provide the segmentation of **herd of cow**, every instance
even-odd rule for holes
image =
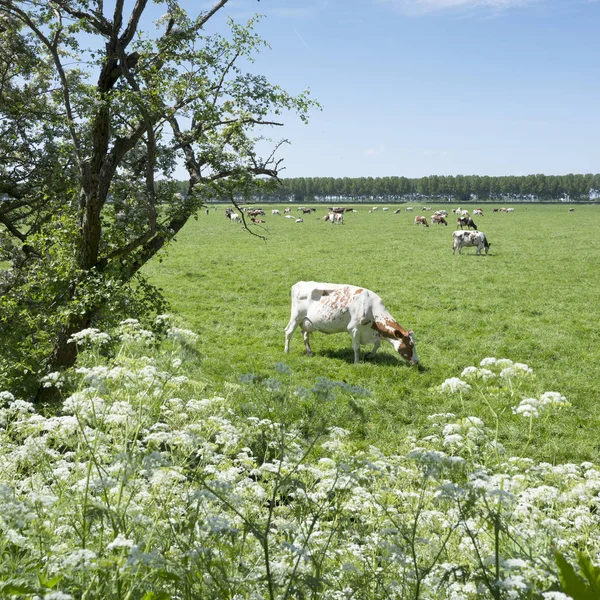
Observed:
[[[381,298],[375,293],[368,289],[351,285],[299,281],[291,287],[291,318],[285,330],[285,353],[289,352],[291,337],[298,325],[302,331],[306,354],[313,355],[310,345],[310,334],[314,332],[333,333],[348,332],[351,337],[355,363],[359,362],[360,345],[373,344],[373,348],[366,358],[374,357],[383,339],[392,344],[399,356],[412,365],[418,365],[418,360],[413,332],[399,325],[385,307]],[[475,247],[478,255],[489,250],[490,245],[484,233],[479,230],[468,212],[460,208],[451,210],[457,217],[457,230],[452,233],[452,253],[459,252],[465,247]],[[328,212],[322,219],[332,224],[344,224],[344,212],[358,212],[354,210],[342,207],[328,207]],[[265,212],[261,209],[242,209],[250,218],[252,223],[264,223]],[[447,226],[448,211],[440,210],[432,213],[431,222]],[[233,222],[242,222],[240,215],[227,207],[225,216]],[[303,218],[291,215],[291,208],[285,208],[283,212],[285,217],[302,224]],[[429,227],[426,216],[416,215],[414,224]],[[303,215],[317,212],[315,208],[298,207]],[[513,208],[494,208],[493,212],[514,212]],[[476,208],[472,214],[484,217],[482,208]],[[279,209],[271,209],[272,216],[281,216]],[[407,212],[413,211],[413,207],[405,207]],[[377,211],[379,207],[373,207],[369,212]],[[389,211],[388,207],[382,207],[383,212]],[[428,207],[423,207],[424,212],[432,209]],[[398,214],[402,209],[397,209],[393,214]]]
[[[457,230],[453,232],[452,250],[454,255],[457,249],[460,255],[463,247],[475,247],[479,256],[483,250],[487,255],[490,245],[484,233],[479,231],[469,212],[460,208],[451,210],[453,214],[457,216]],[[336,207],[328,207],[328,213],[321,219],[332,224],[344,224],[344,212],[358,212],[354,208]],[[257,208],[241,208],[250,218],[251,224],[264,224],[266,220],[259,218],[266,215],[263,209]],[[438,210],[431,215],[431,223],[448,226],[448,212],[444,210]],[[242,223],[240,215],[230,208],[225,208],[225,216],[233,222]],[[283,211],[285,218],[294,219],[296,223],[304,223],[303,218],[291,215],[291,208],[287,207]],[[417,215],[414,220],[414,224],[429,227],[429,223],[424,215]],[[299,207],[295,209],[304,215],[316,212],[316,208]],[[492,212],[514,212],[514,208],[494,208]],[[473,215],[484,216],[483,210],[479,207],[473,210]],[[272,216],[281,216],[281,212],[277,209],[271,209]],[[367,212],[371,213],[377,211],[380,207],[374,207]],[[413,207],[405,207],[406,212],[414,211]],[[422,211],[431,211],[430,207],[423,206]],[[382,212],[390,211],[388,207],[382,207]],[[394,211],[396,215],[401,212],[400,208]],[[468,231],[464,231],[465,226]]]

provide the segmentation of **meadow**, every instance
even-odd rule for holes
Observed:
[[[598,208],[580,206],[570,215],[564,207],[518,206],[514,214],[488,214],[476,221],[492,243],[490,255],[451,255],[451,226],[414,227],[414,214],[371,213],[361,206],[338,227],[322,222],[322,208],[300,223],[267,215],[263,241],[225,218],[222,206],[188,225],[167,253],[145,268],[150,280],[164,288],[173,310],[156,318],[158,336],[132,317],[108,333],[90,328],[71,336],[79,351],[76,369],[45,375],[42,385],[63,391],[60,413],[41,414],[33,404],[0,389],[0,596],[48,600],[205,598],[219,600],[318,598],[329,600],[560,600],[596,598],[600,579],[600,487],[597,396],[598,367],[597,322]],[[420,367],[409,367],[384,345],[374,360],[354,365],[349,335],[313,335],[314,357],[307,357],[298,331],[289,355],[283,354],[284,330],[290,316],[289,286],[301,279],[355,283],[378,292],[397,321],[416,332]]]
[[[150,281],[162,289],[176,314],[199,336],[196,356],[189,358],[185,369],[215,393],[232,393],[239,381],[277,379],[276,365],[283,363],[290,369],[289,385],[308,389],[322,378],[330,382],[344,382],[355,390],[337,393],[331,415],[337,425],[348,428],[357,444],[374,444],[389,452],[425,430],[430,414],[448,412],[479,417],[496,427],[498,439],[511,453],[553,463],[592,460],[597,462],[600,456],[599,416],[600,346],[598,342],[598,299],[600,291],[600,215],[598,207],[578,205],[571,214],[565,205],[528,205],[517,205],[513,214],[492,213],[492,206],[484,205],[485,216],[474,219],[491,243],[489,256],[476,256],[473,247],[453,256],[450,245],[455,219],[450,213],[448,226],[414,226],[414,216],[423,211],[405,212],[368,212],[370,205],[358,205],[356,213],[346,214],[344,226],[323,223],[324,205],[300,222],[271,215],[271,209],[285,207],[266,205],[265,225],[249,225],[252,231],[267,238],[262,240],[225,218],[223,205],[187,225],[165,254],[143,269]],[[289,355],[283,354],[284,330],[290,315],[290,286],[300,280],[348,283],[368,288],[379,294],[398,323],[415,331],[420,365],[414,369],[399,359],[389,344],[383,343],[375,359],[355,365],[349,335],[312,335],[313,358],[305,356],[300,330],[295,331]],[[561,392],[571,404],[555,418],[539,422],[533,439],[526,419],[512,411],[524,397],[509,386],[492,401],[475,392],[458,396],[439,393],[439,383],[488,357],[505,358],[529,365],[534,372],[528,393]]]

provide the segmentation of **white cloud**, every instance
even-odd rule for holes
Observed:
[[[511,8],[533,4],[537,0],[379,0],[382,2],[393,6],[402,12],[409,15],[419,15],[442,11],[459,10],[486,9],[494,11],[499,11]]]

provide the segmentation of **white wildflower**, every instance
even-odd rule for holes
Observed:
[[[496,364],[497,360],[496,358],[492,357],[487,357],[483,359],[482,359],[479,366],[483,367],[492,366]]]
[[[570,406],[570,404],[567,400],[565,396],[557,392],[546,392],[541,395],[540,400],[541,404],[545,406],[552,404],[559,406]]]
[[[453,445],[461,445],[464,440],[463,436],[459,434],[455,433],[457,434],[452,434],[445,437],[444,440],[443,444],[444,446]]]
[[[52,591],[47,593],[43,596],[44,600],[72,600],[73,596],[69,594],[61,591]]]
[[[528,418],[531,417],[538,417],[540,404],[538,400],[534,398],[527,398],[522,400],[518,406],[512,408],[513,414],[521,415]]]
[[[87,343],[103,344],[109,342],[111,338],[107,333],[102,332],[96,328],[87,328],[71,335],[67,343],[76,343],[79,347]]]
[[[133,541],[124,537],[120,532],[115,539],[107,545],[107,549],[109,550],[121,548],[131,549],[134,545]]]
[[[505,358],[501,358],[503,359],[497,359],[495,363],[496,366],[501,369],[510,367],[513,365],[513,361],[509,359]]]
[[[60,389],[63,385],[62,376],[61,372],[55,371],[57,372],[52,372],[41,378],[40,382],[42,383],[42,387],[49,388],[53,386]]]
[[[198,340],[199,335],[192,331],[176,327],[172,327],[168,329],[167,334],[168,338],[174,339],[186,343],[195,344]]]
[[[471,388],[471,386],[465,382],[458,378],[454,377],[445,380],[441,385],[441,390],[444,392],[457,393],[455,392],[468,393]]]

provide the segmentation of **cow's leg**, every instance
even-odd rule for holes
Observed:
[[[313,356],[314,354],[310,346],[310,331],[304,330],[303,331],[303,339],[305,344],[306,354],[309,356]]]
[[[352,338],[352,344],[354,352],[354,364],[358,364],[360,361],[360,336],[361,338],[360,329],[357,327],[349,331]]]
[[[285,329],[285,343],[284,352],[289,353],[290,341],[293,333],[298,325],[297,319],[292,318]]]
[[[371,359],[375,357],[377,351],[381,344],[381,340],[380,339],[376,339],[373,345],[373,349],[364,357],[367,359]]]

